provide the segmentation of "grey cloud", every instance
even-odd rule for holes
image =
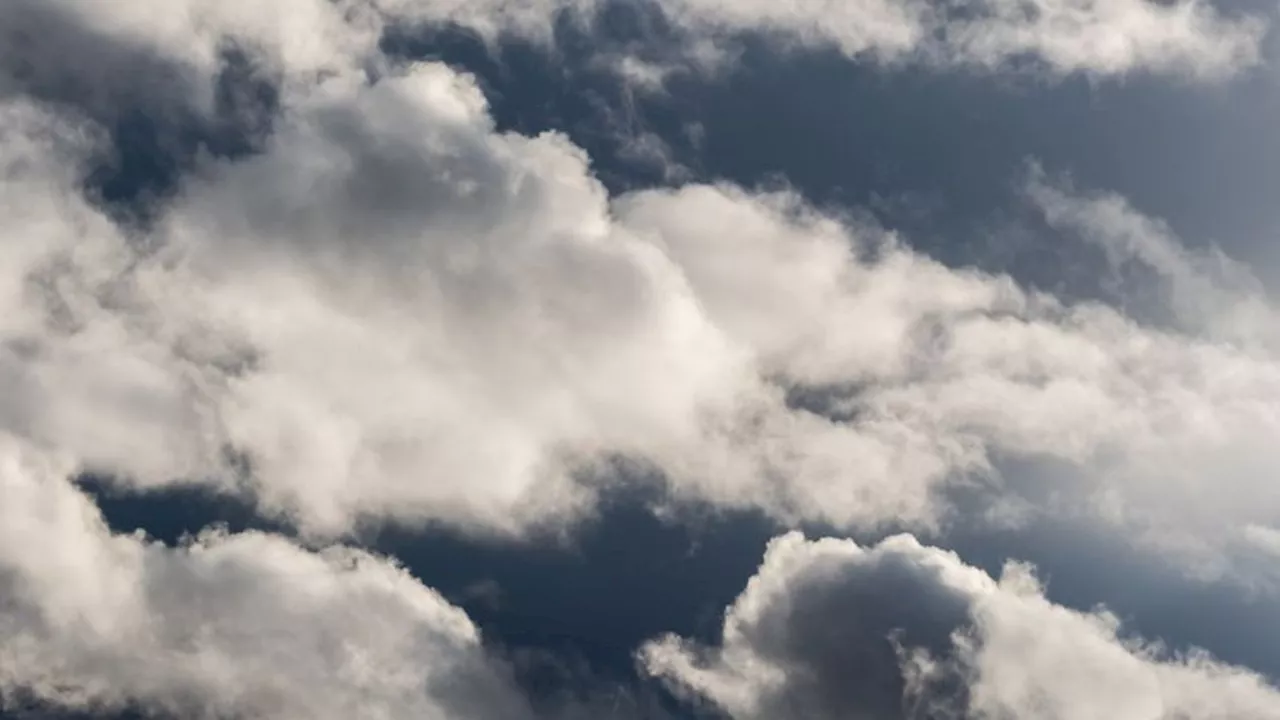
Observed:
[[[0,26],[4,41],[0,61],[0,89],[5,95],[25,94],[55,101],[74,103],[91,115],[107,116],[126,108],[144,105],[150,113],[172,112],[187,102],[193,85],[201,81],[197,69],[157,53],[155,48],[128,38],[113,37],[86,20],[71,5],[17,0],[0,9]]]
[[[504,32],[550,43],[557,20],[567,18],[589,23],[607,3],[602,0],[546,0],[514,4],[500,0],[462,2],[458,0],[292,0],[267,6],[243,1],[180,0],[159,11],[151,0],[133,0],[101,6],[57,0],[41,3],[19,0],[1,10],[8,39],[0,64],[8,86],[79,98],[103,109],[122,96],[186,95],[184,100],[200,110],[211,108],[220,55],[229,44],[249,52],[286,90],[307,88],[317,77],[361,71],[382,62],[376,44],[387,26],[456,24],[493,42]],[[1257,63],[1266,23],[1260,16],[1226,17],[1204,0],[1161,3],[1139,0],[1093,3],[1076,0],[962,0],[894,2],[866,0],[844,3],[810,0],[780,3],[751,0],[659,0],[653,5],[689,40],[686,44],[670,49],[677,57],[646,58],[645,83],[652,85],[674,66],[713,70],[731,63],[732,53],[721,40],[736,33],[774,33],[806,46],[835,46],[849,55],[891,63],[905,61],[1003,71],[1022,58],[1032,58],[1050,73],[1119,76],[1141,71],[1205,80],[1220,79]],[[634,76],[639,57],[620,64]]]
[[[998,580],[965,564],[953,553],[922,545],[910,536],[896,536],[867,549],[843,540],[808,541],[796,533],[774,540],[759,571],[727,612],[721,642],[708,648],[674,637],[657,639],[639,652],[643,666],[679,690],[712,704],[732,718],[1051,718],[1264,718],[1280,716],[1280,693],[1250,670],[1222,664],[1200,651],[1173,657],[1156,645],[1123,636],[1117,619],[1102,609],[1083,614],[1051,603],[1029,568],[1011,563]]]
[[[736,35],[764,35],[789,47],[835,49],[853,59],[891,66],[911,65],[992,72],[1033,70],[1053,77],[1082,74],[1094,77],[1117,77],[1146,73],[1198,81],[1219,81],[1259,64],[1268,21],[1263,14],[1225,16],[1208,1],[1188,0],[1167,3],[1137,0],[1096,3],[1079,0],[936,0],[830,2],[826,0],[660,0],[655,4],[694,40],[679,57],[647,62],[640,86],[660,87],[662,76],[684,68],[706,73],[729,65]],[[633,79],[640,56],[619,67]]]
[[[146,0],[132,0],[107,6],[57,0],[41,3],[21,1],[5,4],[0,16],[9,39],[0,67],[11,89],[91,107],[96,115],[110,113],[112,109],[140,105],[154,112],[172,105],[198,112],[213,111],[217,79],[227,47],[237,47],[253,54],[268,74],[279,75],[287,86],[299,81],[310,82],[316,75],[353,70],[372,55],[379,25],[377,16],[362,3],[297,0],[266,6],[255,3],[188,0],[160,5]]]

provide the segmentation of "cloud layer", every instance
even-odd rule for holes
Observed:
[[[1274,312],[1245,270],[1187,252],[1160,224],[1142,217],[1118,198],[1083,195],[1035,176],[1027,184],[1028,202],[1052,228],[1103,247],[1114,264],[1144,268],[1143,285],[1177,322],[1161,325],[1097,303],[1069,303],[1020,287],[1011,278],[942,266],[879,229],[819,213],[791,194],[697,185],[608,197],[579,149],[555,133],[533,138],[495,131],[480,91],[468,77],[436,63],[383,72],[378,79],[343,72],[290,97],[256,155],[206,162],[146,229],[119,227],[79,195],[77,169],[93,158],[95,126],[25,101],[10,101],[5,198],[9,209],[8,381],[15,390],[6,428],[77,457],[84,467],[141,488],[196,481],[254,493],[264,506],[319,534],[342,534],[365,518],[440,522],[484,532],[515,533],[568,521],[589,510],[605,464],[620,456],[656,467],[679,498],[764,510],[787,522],[816,520],[857,529],[904,523],[927,529],[946,519],[949,491],[978,483],[1008,512],[1094,512],[1168,543],[1217,552],[1238,538],[1234,527],[1271,527],[1280,508],[1263,479],[1272,463],[1278,367],[1269,335]],[[999,474],[1001,456],[1066,462],[1081,472],[1046,497],[1030,497],[1035,483]],[[1240,493],[1210,493],[1198,479],[1209,467]]]
[[[250,497],[321,546],[370,522],[434,523],[485,536],[560,530],[593,511],[597,497],[629,479],[616,467],[657,471],[673,500],[761,511],[785,523],[821,522],[861,531],[905,524],[927,532],[951,520],[958,491],[977,492],[999,522],[1023,522],[1052,511],[1112,525],[1199,568],[1269,579],[1280,526],[1280,495],[1271,487],[1280,394],[1274,308],[1249,272],[1217,256],[1196,254],[1122,200],[1031,175],[1025,200],[1053,232],[1099,247],[1119,272],[1136,272],[1149,310],[1060,300],[998,275],[943,266],[883,229],[818,211],[795,194],[702,184],[608,196],[584,151],[556,132],[532,137],[497,130],[474,79],[438,62],[398,66],[377,49],[388,23],[456,21],[485,33],[545,34],[558,4],[290,0],[284,3],[209,2],[84,4],[17,0],[0,11],[0,369],[0,697],[16,693],[79,708],[141,704],[185,717],[525,717],[532,713],[466,616],[384,558],[340,547],[318,552],[273,534],[206,534],[178,548],[111,533],[73,478],[88,471],[141,491],[191,482]],[[840,651],[786,638],[807,631],[771,616],[781,604],[839,598],[848,586],[899,587],[928,610],[852,628],[869,681],[901,695],[899,674],[883,675],[881,629],[902,622],[913,652],[900,658],[926,699],[946,688],[983,713],[1030,712],[1030,698],[1066,718],[1168,707],[1203,713],[1189,687],[1258,718],[1274,712],[1273,692],[1246,672],[1205,661],[1173,662],[1117,640],[1110,618],[1055,609],[1019,570],[997,583],[951,557],[899,538],[872,550],[789,538],[776,542],[758,579],[731,612],[725,647],[707,661],[674,640],[648,648],[649,666],[742,717],[778,717],[768,709],[801,691],[818,714],[853,703],[806,653]],[[771,30],[884,61],[914,57],[997,69],[1029,53],[1055,73],[1155,71],[1218,78],[1253,60],[1261,26],[1220,17],[1203,4],[984,3],[954,6],[679,1],[663,7],[694,34]],[[153,118],[220,117],[254,136],[240,157],[203,156],[143,224],[120,220],[86,189],[85,178],[114,152],[109,130],[126,109]],[[251,123],[225,104],[229,57],[238,57],[276,96]],[[1060,668],[1084,667],[1074,681],[1115,690],[1082,711]],[[1027,646],[1028,627],[1060,628],[1064,645]],[[1051,461],[1071,470],[1049,482],[1036,468]],[[1005,472],[1010,456],[1034,471]],[[1013,672],[1034,660],[1023,686]]]
[[[1234,526],[1270,526],[1280,509],[1266,485],[1279,369],[1267,334],[1273,313],[1258,288],[1238,280],[1245,270],[1200,259],[1116,198],[1080,196],[1040,179],[1030,180],[1028,200],[1053,227],[1102,246],[1115,263],[1144,267],[1153,296],[1177,320],[1173,326],[1140,322],[1104,304],[1068,303],[1022,288],[1006,277],[944,267],[882,231],[823,216],[794,195],[695,185],[608,198],[577,148],[555,134],[532,138],[495,132],[475,84],[447,67],[427,64],[369,83],[342,76],[297,100],[258,155],[212,163],[188,181],[141,243],[79,199],[59,155],[74,152],[84,133],[29,107],[12,109],[15,129],[41,123],[53,139],[16,138],[10,184],[13,242],[10,381],[16,392],[9,428],[78,456],[86,468],[138,487],[209,481],[235,492],[246,484],[266,507],[321,535],[346,533],[365,517],[436,521],[486,532],[513,533],[570,520],[590,508],[603,464],[618,455],[655,466],[682,498],[764,510],[788,522],[815,520],[858,529],[900,522],[929,528],[946,518],[948,489],[978,482],[1009,510],[1093,512],[1177,543],[1202,543]],[[1081,472],[1047,498],[1029,498],[1028,481],[999,475],[1000,456],[1064,461]],[[1210,492],[1198,479],[1210,467],[1240,495]]]

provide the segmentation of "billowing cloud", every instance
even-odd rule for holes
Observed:
[[[27,105],[14,104],[7,180],[12,244],[8,382],[16,389],[6,428],[73,454],[86,467],[140,487],[205,481],[252,492],[265,506],[320,534],[343,533],[363,518],[435,521],[486,532],[515,533],[568,521],[591,509],[605,463],[621,455],[660,469],[676,497],[762,510],[788,522],[815,520],[864,529],[900,522],[928,528],[946,519],[951,488],[977,484],[1007,511],[1096,513],[1153,539],[1211,555],[1237,539],[1237,526],[1272,527],[1280,518],[1280,499],[1270,487],[1280,367],[1266,334],[1272,310],[1244,269],[1185,251],[1166,230],[1114,197],[1081,195],[1038,178],[1028,185],[1028,200],[1057,231],[1103,246],[1114,262],[1146,268],[1144,284],[1178,321],[1163,325],[1099,303],[1070,303],[1020,287],[1011,278],[937,264],[883,231],[821,214],[793,195],[697,185],[608,197],[579,149],[557,134],[529,137],[495,131],[481,93],[467,75],[425,63],[374,80],[339,74],[293,99],[257,155],[205,163],[146,231],[122,229],[83,202],[74,184],[76,148],[91,144],[92,125],[68,123]],[[1003,456],[1064,462],[1080,471],[1044,497],[1031,497],[1032,481],[998,472]],[[1237,491],[1221,493],[1202,482],[1208,472]]]
[[[953,553],[924,545],[904,534],[865,549],[850,541],[828,539],[809,542],[795,532],[772,541],[760,569],[726,613],[722,640],[710,647],[670,636],[646,644],[639,655],[643,666],[681,692],[717,707],[735,720],[774,719],[1005,718],[1038,717],[1066,720],[1093,718],[1280,718],[1280,692],[1250,670],[1221,663],[1199,650],[1175,655],[1161,646],[1124,635],[1118,619],[1106,611],[1079,612],[1052,603],[1028,566],[1009,564],[998,580],[964,563]]]
[[[501,663],[490,658],[466,615],[385,559],[355,550],[333,548],[317,554],[272,535],[208,533],[174,549],[137,537],[110,534],[93,502],[68,481],[74,465],[7,435],[0,439],[0,634],[0,709],[6,697],[32,698],[61,707],[95,710],[140,707],[178,717],[371,718],[444,717],[515,718],[532,716]]]
[[[218,329],[176,325],[177,288],[148,254],[155,246],[109,219],[82,196],[79,180],[100,146],[101,135],[92,123],[19,99],[0,107],[0,182],[5,213],[0,291],[5,309],[0,363],[6,399],[0,433],[0,705],[32,699],[59,707],[92,710],[138,707],[180,717],[532,717],[532,713],[502,662],[490,657],[466,615],[385,559],[339,546],[315,553],[276,535],[208,533],[177,549],[109,531],[92,500],[71,484],[74,477],[89,467],[118,468],[140,482],[196,481],[221,476],[229,448],[215,397],[253,359],[238,347],[220,345]]]
[[[917,521],[946,512],[932,501],[943,487],[978,479],[1001,487],[991,502],[1008,511],[1021,502],[1103,517],[1187,550],[1233,535],[1240,524],[1271,524],[1278,510],[1268,482],[1277,460],[1270,448],[1277,366],[1270,339],[1272,310],[1249,273],[1217,255],[1187,252],[1162,225],[1143,217],[1117,197],[1078,195],[1033,178],[1026,192],[1033,206],[1062,234],[1102,246],[1116,264],[1138,269],[1132,288],[1166,312],[1170,322],[1140,322],[1111,306],[1068,302],[1020,288],[1009,278],[944,267],[873,232],[848,229],[785,196],[749,197],[733,190],[698,188],[644,194],[619,200],[620,214],[632,225],[647,227],[680,266],[716,327],[751,348],[764,377],[781,378],[784,386],[813,389],[817,412],[765,412],[741,437],[741,448],[706,478],[776,476],[770,492],[747,482],[735,487],[785,517],[857,525],[875,516]],[[1001,475],[1000,457],[1065,461],[1078,470],[1043,492],[1028,473]],[[755,462],[755,470],[736,474],[731,468]],[[727,490],[702,487],[710,495],[729,498]]]
[[[179,279],[188,297],[166,303],[165,315],[182,329],[202,321],[226,329],[230,341],[254,350],[254,365],[216,398],[229,442],[250,454],[267,499],[299,511],[303,519],[342,529],[356,513],[442,518],[515,528],[570,509],[586,499],[569,474],[598,455],[696,435],[698,407],[737,391],[736,351],[706,322],[682,276],[659,251],[613,223],[603,188],[590,176],[583,153],[555,134],[532,138],[494,133],[482,97],[470,80],[440,65],[427,65],[377,85],[328,85],[279,132],[261,157],[216,168],[190,185],[165,220],[168,242],[158,283]]]

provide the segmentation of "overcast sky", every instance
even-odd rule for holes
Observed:
[[[0,5],[0,718],[338,718],[858,720],[1280,718],[1280,298],[1280,143],[1280,50],[1272,1],[1026,0],[278,0],[14,0]]]

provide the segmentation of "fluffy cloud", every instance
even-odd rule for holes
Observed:
[[[18,0],[0,9],[0,19],[5,47],[0,56],[0,91],[27,93],[71,102],[104,114],[140,104],[152,111],[167,106],[210,112],[216,99],[216,83],[228,49],[250,53],[264,74],[277,77],[286,85],[313,82],[317,75],[351,71],[373,56],[381,21],[366,2],[291,0],[266,6],[254,2],[190,0],[168,3],[132,0],[107,6],[60,0],[49,2]]]
[[[0,108],[0,186],[4,211],[0,371],[6,399],[0,423],[0,704],[32,698],[61,707],[96,709],[138,706],[182,717],[532,717],[502,663],[489,657],[467,616],[385,559],[338,547],[316,553],[276,536],[207,534],[178,549],[109,532],[92,501],[72,485],[71,478],[88,467],[118,469],[139,482],[156,484],[226,477],[226,424],[219,417],[228,379],[242,372],[243,350],[219,344],[224,336],[204,320],[179,327],[176,280],[148,262],[153,245],[108,219],[82,197],[79,180],[102,140],[93,125],[26,101],[9,101]]]
[[[0,633],[0,707],[11,693],[70,708],[101,709],[139,706],[180,717],[371,718],[444,717],[515,718],[532,716],[501,664],[489,658],[467,616],[383,558],[338,547],[316,554],[274,536],[206,534],[179,548],[168,548],[139,537],[110,534],[92,501],[68,482],[75,465],[7,435],[0,439]]]
[[[993,718],[1042,717],[1056,720],[1190,718],[1280,718],[1280,693],[1254,672],[1219,662],[1199,650],[1179,655],[1122,634],[1118,619],[1104,610],[1078,612],[1050,602],[1028,566],[1010,564],[997,581],[951,553],[922,545],[911,536],[896,536],[868,549],[843,540],[807,541],[797,533],[773,540],[758,572],[726,614],[720,645],[708,647],[670,636],[645,645],[639,656],[644,667],[682,692],[712,704],[733,718]]]
[[[814,518],[846,526],[886,517],[912,522],[936,517],[938,492],[974,480],[996,483],[996,505],[1008,510],[1024,500],[1041,508],[1096,514],[1135,529],[1150,540],[1204,550],[1245,524],[1269,525],[1280,511],[1268,479],[1278,461],[1267,440],[1276,433],[1274,406],[1279,370],[1270,340],[1273,313],[1254,278],[1215,254],[1195,254],[1182,248],[1163,226],[1140,215],[1114,196],[1083,196],[1033,178],[1026,192],[1033,206],[1060,232],[1102,246],[1117,266],[1141,269],[1132,285],[1173,319],[1167,324],[1141,323],[1114,308],[1096,303],[1069,303],[1019,288],[1008,278],[946,268],[870,231],[852,231],[785,196],[751,197],[727,189],[697,188],[641,194],[617,202],[620,218],[649,232],[679,264],[716,327],[751,348],[763,375],[792,388],[810,388],[809,411],[761,411],[714,471],[687,474],[703,492],[730,502],[730,490],[699,485],[701,478],[774,477],[773,485],[735,484],[755,502],[793,520]],[[999,459],[1009,457],[1062,461],[1079,470],[1042,491],[1033,471],[1001,476]]]
[[[788,522],[815,520],[864,529],[902,522],[927,529],[946,519],[952,488],[977,485],[1005,510],[1098,514],[1155,541],[1212,557],[1243,538],[1234,527],[1274,527],[1280,519],[1280,497],[1270,486],[1280,369],[1269,335],[1271,307],[1241,267],[1184,250],[1166,230],[1113,197],[1081,195],[1038,178],[1028,184],[1028,200],[1058,232],[1102,246],[1117,267],[1134,265],[1176,322],[1162,326],[1097,303],[1069,303],[1021,288],[1010,278],[942,266],[878,229],[823,215],[793,195],[697,185],[607,197],[580,150],[558,134],[530,137],[495,132],[482,96],[469,77],[427,63],[369,80],[340,74],[293,98],[257,155],[206,163],[146,231],[119,228],[79,197],[76,167],[92,149],[92,124],[68,122],[24,103],[11,103],[5,200],[10,206],[5,382],[15,389],[5,428],[74,455],[84,466],[138,487],[205,481],[253,492],[265,506],[320,534],[343,533],[363,518],[435,521],[484,532],[517,533],[567,521],[591,509],[605,463],[621,455],[661,470],[675,496],[727,506],[760,508]],[[1039,498],[1034,477],[1000,476],[1000,457],[1062,461],[1079,472]],[[1203,481],[1210,474],[1234,490],[1223,494]]]
[[[532,138],[493,133],[482,96],[470,80],[440,65],[427,65],[373,86],[339,84],[324,89],[277,134],[262,156],[217,168],[191,184],[165,220],[166,247],[157,284],[180,278],[186,297],[166,304],[165,315],[181,329],[201,321],[227,330],[232,342],[254,349],[255,363],[217,399],[230,441],[253,458],[266,499],[300,511],[304,519],[340,529],[357,513],[441,518],[514,528],[570,509],[586,500],[570,476],[577,462],[696,434],[696,408],[736,392],[735,350],[707,324],[681,275],[659,251],[613,224],[604,190],[589,174],[583,153],[555,134]]]

